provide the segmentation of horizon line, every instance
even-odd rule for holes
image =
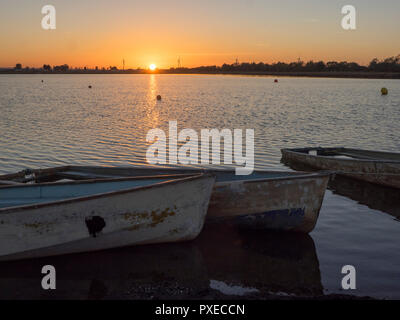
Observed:
[[[302,63],[303,65],[310,62],[316,63],[323,62],[325,65],[331,62],[334,63],[345,63],[352,64],[354,63],[361,67],[368,67],[372,61],[377,60],[379,63],[392,58],[396,58],[400,59],[400,54],[384,58],[381,60],[375,57],[367,64],[361,64],[355,61],[339,60],[341,61],[333,60],[324,60],[320,59],[300,60],[300,58],[296,61],[285,61],[269,62],[271,63],[260,61],[244,61],[239,63],[238,61],[231,63],[226,62],[220,65],[214,64],[195,66],[189,67],[179,66],[181,67],[172,66],[160,68],[157,68],[157,70],[184,69],[193,69],[205,67],[222,67],[225,65],[233,66],[231,65],[255,64],[257,65],[262,64],[266,65],[289,64],[297,64]],[[120,71],[127,70],[147,70],[150,68],[148,66],[144,68],[140,66],[134,67],[122,67],[120,70],[116,65],[100,66],[94,66],[88,67],[87,65],[76,67],[70,66],[67,62],[59,65],[55,64],[53,66],[45,63],[39,67],[35,66],[32,67],[28,66],[24,66],[21,62],[17,62],[14,66],[0,66],[0,69],[15,69],[17,65],[21,65],[22,69],[26,68],[35,69],[42,69],[46,65],[53,67],[67,66],[73,70],[92,70],[96,70],[100,71],[109,70],[109,68],[116,68]]]

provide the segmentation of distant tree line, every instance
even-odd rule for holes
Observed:
[[[400,55],[395,56],[397,57],[392,57],[384,59],[385,60],[380,61],[376,58],[371,61],[368,68],[370,71],[381,72],[400,72]]]
[[[84,71],[118,71],[118,68],[115,66],[111,66],[106,69],[104,67],[100,69],[97,65],[94,69],[88,69],[87,67],[81,68],[76,68],[74,69],[70,68],[68,64],[58,65],[52,66],[48,64],[44,64],[41,68],[31,68],[27,66],[27,67],[23,68],[21,63],[17,63],[13,69],[15,71],[26,71],[47,72],[63,72]],[[1,69],[4,70],[9,70],[7,69]]]
[[[251,63],[245,62],[241,63],[225,64],[221,66],[204,66],[192,68],[172,68],[169,70],[179,72],[190,71],[204,73],[224,72],[228,73],[255,72],[361,72],[365,71],[380,72],[400,72],[400,54],[399,56],[387,58],[383,60],[373,59],[368,66],[362,66],[355,62],[350,62],[344,61],[340,62],[332,61],[327,62],[319,61],[312,61],[306,62],[300,61],[288,63],[280,62],[269,64],[261,62],[257,63]]]
[[[164,70],[163,69],[156,71],[160,73],[251,73],[298,73],[311,72],[315,73],[344,72],[369,72],[396,73],[400,73],[400,55],[380,60],[376,58],[371,61],[368,66],[362,66],[355,62],[350,62],[344,61],[340,62],[332,61],[327,62],[321,61],[310,61],[306,62],[300,61],[288,63],[280,62],[270,64],[261,62],[258,63],[254,62],[250,63],[246,62],[241,63],[225,64],[221,66],[211,65],[213,66],[203,66],[192,68],[172,68]],[[2,69],[1,71],[6,72],[51,73],[49,72],[62,73],[144,73],[151,72],[142,68],[121,70],[114,66],[110,66],[106,69],[97,67],[93,69],[83,68],[71,68],[66,64],[51,67],[49,64],[45,64],[40,68],[31,68],[27,67],[23,68],[21,63],[17,63],[14,69]]]
[[[53,71],[56,72],[67,72],[69,70],[69,66],[67,64],[63,64],[65,65],[55,66],[53,67]],[[44,65],[43,68],[44,70],[51,71],[51,69],[49,65]],[[46,67],[47,69],[44,68]]]

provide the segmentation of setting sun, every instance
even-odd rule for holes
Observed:
[[[157,68],[155,64],[150,64],[149,67],[149,69],[153,71]]]

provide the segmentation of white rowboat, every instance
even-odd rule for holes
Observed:
[[[202,230],[215,178],[211,175],[199,174],[194,176],[184,175],[173,175],[132,178],[100,179],[89,181],[75,181],[71,182],[0,186],[0,260],[12,260],[100,250],[133,245],[190,240],[196,237]]]

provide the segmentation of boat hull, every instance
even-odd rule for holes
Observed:
[[[235,181],[227,183],[216,183],[210,201],[207,218],[216,221],[229,218],[233,218],[234,222],[240,226],[257,229],[267,229],[289,231],[294,231],[308,233],[314,229],[317,221],[327,185],[329,181],[329,174],[313,175],[254,181]]]
[[[298,172],[256,171],[250,176],[235,176],[235,171],[208,169],[206,171],[216,176],[217,180],[214,186],[207,215],[207,221],[221,221],[227,219],[233,219],[237,225],[249,228],[294,231],[306,233],[311,232],[316,224],[326,188],[329,178],[329,173],[313,174]],[[168,168],[121,168],[99,167],[76,167],[69,167],[70,172],[78,174],[85,174],[93,177],[97,175],[126,176],[133,175],[138,176],[158,174],[192,174],[202,172],[200,169]],[[260,176],[257,180],[251,176]],[[264,175],[270,178],[260,178]]]
[[[336,174],[380,185],[397,188],[400,188],[400,161],[396,161],[359,159],[343,159],[326,156],[322,156],[305,153],[308,149],[282,149],[282,161],[288,163],[300,163],[316,169],[325,170],[330,170],[335,171]],[[337,150],[333,148],[330,150]]]
[[[67,167],[51,168],[36,171],[38,182],[55,176],[59,178],[78,179],[94,179],[103,177],[119,177],[176,174],[198,174],[202,172],[208,172],[215,175],[217,179],[213,189],[207,216],[207,220],[212,221],[234,218],[239,225],[250,227],[276,230],[295,231],[307,233],[313,230],[316,224],[330,174],[324,173],[285,172],[256,170],[249,176],[236,176],[234,171],[209,169],[150,167],[102,167],[68,166]],[[2,179],[11,178],[23,182],[23,174],[19,173],[13,175],[3,176]]]
[[[293,231],[307,233],[311,232],[316,224],[330,174],[326,173],[287,172],[255,170],[251,176],[236,176],[234,171],[211,169],[204,170],[189,168],[155,168],[88,167],[70,166],[61,177],[70,177],[82,175],[93,178],[97,176],[140,176],[168,174],[192,174],[206,171],[216,176],[216,180],[211,197],[207,215],[207,221],[222,221],[228,219],[234,219],[235,223],[246,228],[267,229],[282,231]],[[263,175],[271,177],[262,179]],[[254,180],[254,176],[261,176]]]
[[[112,248],[144,244],[181,241],[194,239],[201,232],[204,222],[211,193],[215,178],[210,176],[200,176],[187,178],[171,182],[165,182],[150,186],[55,202],[0,210],[0,260],[12,260],[100,250]]]

